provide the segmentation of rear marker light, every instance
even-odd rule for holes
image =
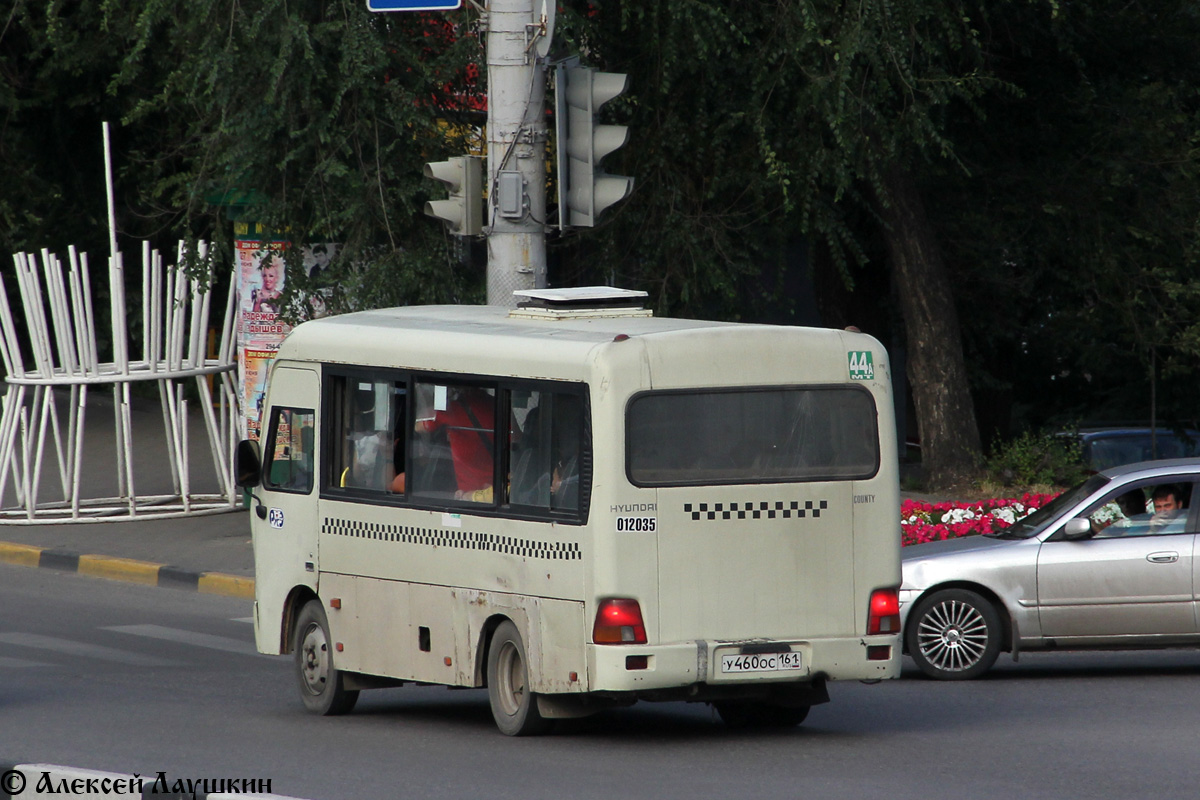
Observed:
[[[899,604],[899,594],[896,588],[876,589],[870,597],[867,634],[879,634],[898,633],[900,629]]]
[[[599,644],[645,644],[647,640],[646,631],[638,602],[634,599],[622,598],[611,598],[600,602],[596,616],[593,632],[593,642]]]
[[[872,645],[867,647],[867,660],[872,661],[886,661],[891,659],[891,646],[885,645]]]
[[[626,670],[644,670],[648,668],[648,662],[649,656],[643,655],[639,656],[626,656]]]

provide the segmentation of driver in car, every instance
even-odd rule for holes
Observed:
[[[1183,523],[1186,513],[1178,488],[1170,485],[1164,485],[1156,488],[1152,496],[1154,509],[1154,513],[1150,520],[1151,533],[1177,532],[1173,529],[1177,527],[1181,533],[1183,528]]]

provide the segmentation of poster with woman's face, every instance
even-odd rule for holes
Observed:
[[[286,277],[285,251],[291,246],[289,242],[254,239],[237,239],[236,248],[239,307],[238,330],[239,376],[244,417],[248,434],[253,438],[257,437],[270,363],[291,326],[283,323],[280,316]],[[326,267],[337,250],[337,244],[326,244],[302,248],[303,267],[309,273]],[[314,296],[309,301],[311,316],[320,316],[323,309],[321,298]]]

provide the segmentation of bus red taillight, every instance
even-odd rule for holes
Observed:
[[[593,642],[600,644],[643,644],[647,642],[646,632],[639,604],[636,600],[625,598],[611,598],[600,602],[593,629]]]
[[[900,629],[899,602],[898,589],[894,588],[876,589],[871,595],[869,607],[868,634],[875,634],[898,633]]]

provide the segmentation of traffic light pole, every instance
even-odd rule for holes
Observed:
[[[534,43],[539,33],[533,6],[542,0],[490,0],[488,7],[487,59],[488,69],[488,124],[487,215],[484,221],[488,249],[487,304],[515,307],[514,290],[546,288],[546,162],[547,128],[544,108],[546,77]]]

